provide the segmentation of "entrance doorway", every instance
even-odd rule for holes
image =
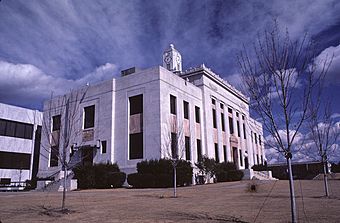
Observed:
[[[93,148],[91,147],[87,147],[89,148],[83,148],[82,151],[81,162],[83,166],[89,166],[93,165]]]
[[[249,164],[248,157],[245,157],[244,162],[245,160],[245,169],[249,169]]]

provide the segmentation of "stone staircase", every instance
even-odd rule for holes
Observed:
[[[270,171],[255,171],[251,169],[246,169],[241,171],[245,172],[244,173],[243,181],[244,180],[250,180],[254,179],[259,180],[279,180],[273,177],[272,176],[272,172]]]
[[[36,191],[63,191],[64,181],[64,171],[58,171],[58,172],[51,175],[45,179],[43,180],[39,180],[37,183],[37,187]],[[73,179],[74,175],[73,171],[69,170],[68,172],[67,170],[66,183],[66,189],[67,191],[76,190],[77,188],[77,180]]]

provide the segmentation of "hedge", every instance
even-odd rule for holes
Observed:
[[[234,163],[230,162],[222,162],[224,163],[220,163],[216,164],[214,172],[217,180],[217,182],[218,182],[237,181],[242,180],[244,174],[241,170],[237,170],[236,166]]]
[[[226,172],[227,171],[222,171],[216,174],[217,183],[218,182],[225,182],[234,181],[238,181],[242,180],[244,173],[240,170],[233,170]]]
[[[103,189],[114,187],[115,188],[122,187],[123,183],[124,183],[126,178],[126,174],[122,172],[121,173],[117,164],[96,164],[92,166],[88,165],[84,166],[80,166],[73,169],[75,176],[74,178],[78,180],[78,188],[83,189],[88,189],[92,188]]]
[[[136,188],[150,188],[155,187],[160,188],[173,187],[173,166],[171,160],[165,159],[161,159],[159,160],[147,160],[137,163],[137,173],[129,174],[127,179],[129,184]],[[193,169],[192,168],[190,162],[183,160],[179,160],[176,167],[176,182],[178,186],[183,186],[190,185],[192,182]]]
[[[156,183],[155,176],[151,174],[133,173],[131,174],[129,174],[127,178],[127,181],[129,185],[133,185],[134,188],[142,188],[155,187],[155,181]]]

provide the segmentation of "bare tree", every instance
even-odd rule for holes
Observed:
[[[161,150],[162,152],[162,156],[169,159],[171,162],[173,169],[173,178],[174,186],[173,195],[176,199],[177,195],[177,166],[180,161],[180,160],[184,159],[186,155],[185,140],[185,136],[183,123],[178,125],[177,127],[177,124],[176,119],[172,119],[174,120],[169,120],[169,121],[163,128],[163,141]]]
[[[265,31],[261,37],[259,34],[254,44],[254,54],[250,55],[245,46],[238,56],[238,60],[244,85],[246,90],[250,97],[251,101],[251,106],[260,117],[265,130],[274,140],[276,145],[276,149],[285,156],[288,168],[290,192],[292,222],[297,222],[296,208],[293,177],[291,163],[293,147],[292,146],[297,135],[302,126],[308,118],[308,108],[313,90],[317,87],[317,83],[323,78],[327,71],[329,65],[329,61],[323,61],[322,70],[318,69],[318,65],[314,61],[316,55],[313,42],[308,40],[306,35],[299,41],[292,41],[287,30],[283,34],[280,30],[276,21],[273,27],[270,31]]]
[[[51,154],[50,163],[54,166],[58,166],[57,171],[53,175],[57,174],[63,171],[63,182],[62,205],[61,207],[62,211],[66,211],[65,205],[68,171],[77,165],[80,161],[71,158],[75,149],[75,143],[82,131],[81,124],[81,115],[79,109],[80,105],[86,94],[87,88],[78,90],[74,90],[64,96],[54,97],[51,93],[51,98],[47,104],[47,108],[45,108],[43,122],[43,130],[42,132],[47,140],[47,144],[41,144],[41,148],[46,152],[41,154],[43,156],[48,160],[50,160],[43,154]]]
[[[324,103],[325,105],[321,107],[323,103],[320,103],[320,98],[319,96],[317,101],[316,99],[316,103],[311,103],[309,109],[311,117],[308,121],[308,125],[310,132],[307,138],[313,142],[314,146],[310,146],[313,148],[308,148],[308,152],[310,149],[314,149],[317,155],[321,161],[323,165],[324,185],[325,193],[326,197],[329,197],[328,183],[327,174],[327,166],[329,159],[335,151],[336,145],[340,132],[339,124],[332,118],[331,109],[330,103]]]

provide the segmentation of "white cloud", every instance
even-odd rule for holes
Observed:
[[[331,118],[334,119],[340,118],[340,113],[335,113],[331,115]]]
[[[324,62],[329,59],[333,57],[333,60],[329,67],[329,69],[326,77],[327,83],[328,84],[332,84],[338,86],[340,85],[340,45],[336,46],[332,46],[325,49],[316,57],[315,62],[317,66],[318,71],[320,71],[323,67]]]
[[[292,145],[292,149],[293,161],[295,162],[312,161],[316,161],[321,159],[318,153],[318,149],[315,144],[312,137],[312,133],[308,132],[304,133],[298,132],[294,141]],[[272,135],[268,135],[265,139],[265,149],[266,157],[269,163],[283,162],[285,161],[284,154],[280,152],[278,148],[277,143]],[[333,142],[334,136],[339,134],[340,130],[340,122],[336,122],[332,128],[330,132],[330,136],[329,143],[333,143],[330,148],[327,152],[329,160],[333,162],[340,162],[340,139],[338,136],[337,141]],[[287,145],[286,135],[287,137],[286,130],[279,130],[279,135],[282,140],[284,145]],[[318,123],[320,128],[324,128],[326,124],[322,123]],[[294,133],[294,131],[291,131],[291,137]]]
[[[94,83],[114,77],[114,75],[117,71],[116,66],[113,64],[107,63],[97,68],[92,72],[79,79],[74,80],[60,77],[56,77],[45,73],[41,70],[33,65],[29,64],[15,64],[4,61],[0,61],[0,100],[6,102],[7,98],[21,104],[25,104],[25,101],[36,100],[41,101],[50,97],[51,93],[55,95],[61,95],[66,93],[67,91],[89,83]]]

